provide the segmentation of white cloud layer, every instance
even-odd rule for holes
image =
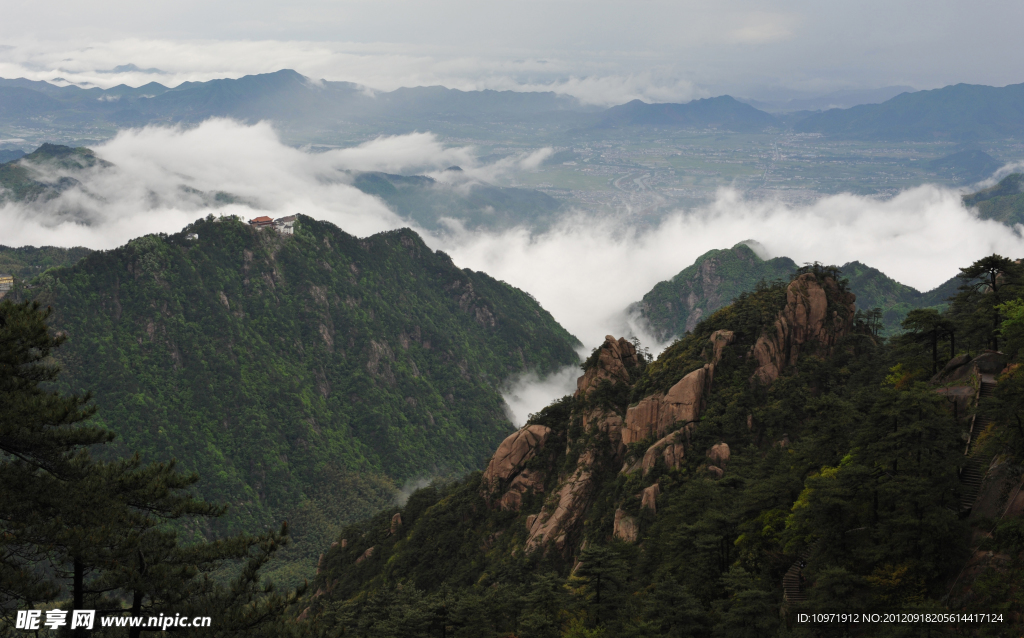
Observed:
[[[836,264],[859,260],[904,283],[926,291],[955,275],[960,267],[992,252],[1024,258],[1024,237],[996,222],[982,220],[961,206],[959,192],[934,186],[921,186],[884,201],[848,194],[825,197],[806,207],[744,200],[738,192],[724,188],[709,207],[670,214],[659,226],[640,232],[623,219],[598,218],[580,210],[541,234],[524,228],[501,232],[457,230],[442,236],[419,231],[430,246],[447,251],[459,266],[480,270],[529,292],[590,350],[609,332],[621,337],[631,329],[622,311],[659,281],[672,277],[706,251],[754,238],[772,255],[786,255],[799,263],[814,261]],[[359,236],[408,225],[378,200],[350,186],[344,169],[434,172],[460,163],[472,177],[532,169],[547,151],[500,165],[479,165],[471,148],[445,147],[428,133],[376,139],[355,148],[312,154],[283,145],[268,124],[248,126],[225,120],[211,120],[193,129],[149,128],[124,132],[94,150],[117,167],[95,173],[54,201],[32,206],[7,204],[0,211],[5,244],[113,247],[144,233],[176,231],[207,212],[202,198],[184,187],[207,193],[226,191],[246,201],[217,210],[246,216],[302,213],[332,222]],[[525,379],[510,387],[509,404],[518,421],[546,404],[532,388],[537,380]],[[570,388],[571,375],[564,372],[545,382],[549,399]]]

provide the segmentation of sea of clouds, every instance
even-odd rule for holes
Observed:
[[[549,230],[467,231],[454,224],[443,234],[416,228],[430,247],[448,252],[459,266],[483,271],[529,292],[583,343],[582,354],[601,343],[606,334],[638,336],[656,352],[665,345],[654,343],[624,310],[658,282],[672,277],[706,251],[754,239],[772,256],[786,255],[799,263],[817,261],[836,265],[855,260],[878,268],[896,280],[925,291],[957,274],[958,268],[991,253],[1024,258],[1023,230],[984,220],[962,206],[958,191],[926,184],[885,200],[846,194],[825,197],[810,205],[794,206],[772,201],[750,201],[734,190],[722,189],[712,203],[700,209],[676,211],[652,228],[639,229],[624,218],[601,217],[584,210],[571,211]],[[77,245],[107,250],[145,233],[174,232],[207,213],[281,216],[300,213],[335,223],[348,232],[361,236],[410,225],[379,200],[352,187],[348,170],[375,170],[449,178],[443,169],[454,164],[464,168],[462,179],[492,181],[535,169],[551,149],[488,164],[480,163],[472,147],[450,147],[429,133],[384,137],[350,148],[312,154],[283,144],[269,124],[245,125],[228,120],[211,120],[192,128],[151,127],[125,131],[93,150],[114,168],[96,168],[80,179],[81,185],[44,204],[0,206],[4,245]],[[577,371],[569,368],[544,380],[529,374],[508,384],[505,395],[514,421],[521,425],[527,415],[574,388]],[[243,202],[210,210],[203,194],[229,192]]]

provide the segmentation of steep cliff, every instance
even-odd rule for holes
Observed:
[[[588,361],[589,367],[579,381],[574,398],[577,408],[573,417],[578,423],[570,424],[567,457],[576,457],[575,467],[560,476],[557,490],[545,504],[529,527],[526,547],[529,552],[550,544],[557,552],[571,551],[578,540],[578,529],[594,496],[597,472],[620,462],[624,451],[622,428],[624,420],[621,408],[612,397],[625,389],[642,370],[636,349],[631,343],[621,338],[617,340],[609,335],[597,352],[596,361]]]

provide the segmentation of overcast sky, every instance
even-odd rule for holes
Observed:
[[[0,29],[0,77],[63,78],[107,86],[122,82],[137,85],[154,79],[165,84],[293,68],[310,77],[353,81],[381,89],[437,83],[456,88],[557,89],[594,102],[612,103],[636,97],[652,101],[682,100],[727,92],[747,97],[765,97],[778,88],[820,93],[847,88],[871,88],[892,85],[932,88],[959,82],[1002,85],[1024,81],[1024,39],[1018,34],[1024,21],[1024,1],[965,2],[961,0],[824,2],[811,0],[696,2],[690,1],[522,0],[501,2],[392,0],[353,1],[293,0],[198,1],[40,0],[5,4]],[[97,73],[130,63],[166,73]]]

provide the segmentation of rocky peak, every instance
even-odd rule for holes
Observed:
[[[604,380],[614,383],[630,383],[630,377],[629,370],[638,364],[638,360],[636,350],[632,343],[623,338],[615,339],[612,335],[607,335],[604,342],[598,350],[596,362],[588,360],[588,366],[584,375],[578,379],[576,397],[584,399],[588,392]]]
[[[803,351],[814,350],[828,354],[838,341],[852,330],[855,311],[855,296],[851,293],[841,291],[834,279],[826,276],[822,283],[814,273],[805,273],[793,280],[787,288],[787,301],[773,327],[760,337],[754,347],[753,354],[759,364],[752,377],[768,385],[776,380],[787,365],[795,364]],[[833,303],[833,309],[829,310],[830,299]]]
[[[578,379],[576,397],[581,412],[573,417],[580,419],[584,436],[599,432],[607,436],[611,448],[588,447],[582,440],[568,442],[570,453],[574,446],[582,446],[574,469],[560,484],[546,507],[531,523],[527,545],[527,549],[536,549],[543,545],[548,545],[563,553],[569,548],[571,536],[577,529],[592,499],[595,487],[593,470],[600,464],[611,465],[620,462],[625,449],[622,440],[623,415],[603,404],[589,405],[586,399],[594,389],[605,383],[629,385],[631,381],[630,370],[640,363],[634,345],[625,339],[608,335],[602,345],[586,364],[586,372]]]

